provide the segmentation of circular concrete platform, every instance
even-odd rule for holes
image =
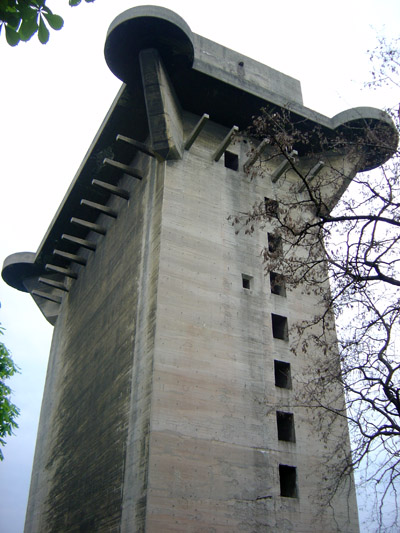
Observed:
[[[165,63],[172,69],[190,68],[194,58],[194,49],[191,30],[187,24],[179,15],[168,9],[155,6],[140,6],[128,10],[119,15],[111,24],[107,34],[105,46],[105,59],[111,71],[120,79],[128,84],[135,76],[137,70],[138,56],[141,50],[152,48],[157,49]]]
[[[6,258],[3,264],[2,275],[3,280],[10,286],[16,289],[24,292],[28,292],[27,288],[24,285],[24,280],[30,278],[36,277],[42,273],[42,269],[35,263],[36,254],[32,252],[19,252],[11,255]]]

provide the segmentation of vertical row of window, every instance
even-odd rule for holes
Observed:
[[[280,494],[281,496],[294,498],[298,498],[297,481],[297,474],[296,467],[288,465],[279,464]],[[296,442],[294,416],[292,412],[276,411],[276,416],[278,440],[295,443]],[[274,368],[275,386],[284,389],[291,389],[291,370],[290,363],[278,360],[274,360]]]
[[[298,498],[297,479],[297,470],[295,466],[279,464],[280,495],[284,497]],[[277,432],[278,440],[287,442],[296,443],[294,417],[293,413],[276,410],[276,416]],[[282,389],[291,389],[292,385],[291,376],[291,368],[290,363],[278,360],[274,360],[274,372],[275,386]],[[272,334],[275,339],[279,339],[285,341],[289,341],[288,322],[287,317],[275,313],[271,313],[272,329]],[[286,290],[285,277],[281,274],[271,271],[269,274],[271,293],[282,297],[286,297]],[[271,254],[282,254],[282,241],[280,237],[275,234],[268,233],[268,249]],[[265,198],[264,200],[266,215],[270,217],[274,217],[278,216],[278,202]],[[253,277],[246,274],[242,274],[242,288],[249,290],[252,288]]]
[[[298,498],[297,481],[297,470],[295,466],[279,464],[280,495],[284,497]],[[293,443],[296,441],[295,433],[294,416],[291,412],[276,411],[276,416],[278,440]],[[275,386],[286,389],[291,389],[291,374],[290,363],[275,360],[274,364]],[[287,317],[271,313],[273,338],[289,341],[288,324]],[[286,288],[284,276],[275,272],[270,272],[270,281],[271,293],[284,297],[286,297]],[[275,234],[268,233],[268,249],[271,254],[282,254],[282,241],[280,237]],[[278,217],[278,203],[265,197],[264,202],[266,212],[266,216],[274,217]]]
[[[280,495],[284,497],[298,498],[297,481],[297,470],[295,466],[279,464]],[[276,419],[278,440],[282,441],[296,443],[294,419],[294,415],[290,412],[276,411]],[[274,360],[274,368],[275,386],[280,388],[287,389],[291,389],[291,370],[290,363],[282,361]],[[273,338],[289,341],[288,324],[287,317],[272,313],[271,316]],[[271,293],[284,297],[286,297],[286,288],[284,275],[274,272],[270,272],[270,281]],[[280,237],[275,234],[268,233],[268,251],[272,254],[278,255],[282,253],[282,241]],[[268,198],[264,198],[265,211],[267,217],[278,217],[278,203],[274,200]]]

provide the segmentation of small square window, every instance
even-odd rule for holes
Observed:
[[[277,360],[274,360],[274,368],[275,382],[275,386],[282,388],[291,389],[291,372],[290,363],[285,362]]]
[[[285,465],[280,464],[279,467],[280,489],[280,495],[284,497],[296,498],[298,497],[297,482],[297,476],[296,467]]]
[[[270,283],[271,293],[284,297],[286,296],[286,292],[285,279],[283,275],[270,271]]]
[[[242,286],[244,289],[248,289],[248,290],[252,288],[252,276],[246,275],[247,274],[242,274]]]
[[[282,441],[295,442],[294,417],[292,413],[277,411],[276,413],[277,421],[277,425],[278,439]]]
[[[264,199],[265,213],[267,217],[274,217],[276,218],[278,214],[278,202],[267,197],[264,197]]]
[[[268,234],[268,249],[270,253],[273,253],[278,254],[282,253],[282,240],[280,236],[275,234],[269,233]]]
[[[224,157],[225,167],[231,169],[235,171],[237,171],[239,166],[239,160],[238,155],[228,151],[225,151]]]
[[[280,340],[288,341],[288,322],[286,317],[274,314],[272,314],[272,325],[273,337],[277,339],[282,339]]]

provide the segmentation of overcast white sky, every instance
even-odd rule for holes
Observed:
[[[65,29],[51,33],[50,42],[44,47],[35,38],[12,49],[6,45],[3,34],[0,40],[1,100],[0,123],[0,264],[11,252],[36,251],[49,224],[120,85],[106,65],[103,54],[106,31],[113,18],[126,9],[141,4],[128,0],[100,0],[69,9],[67,0],[48,0],[48,6],[65,18]],[[269,0],[248,0],[244,2],[219,0],[197,2],[171,0],[154,2],[181,14],[193,31],[301,80],[305,105],[328,116],[355,106],[368,105],[381,108],[391,103],[387,92],[362,90],[363,81],[368,80],[370,68],[367,51],[376,46],[376,36],[398,37],[400,25],[400,0],[338,0],[331,2],[320,0],[287,0],[280,2]],[[0,466],[0,533],[18,533],[22,532],[39,413],[52,329],[28,295],[12,289],[0,280],[0,321],[7,331],[4,339],[22,373],[10,382],[14,392],[13,400],[20,408],[19,428],[4,449],[5,460]]]

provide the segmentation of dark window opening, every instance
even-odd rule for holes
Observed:
[[[277,339],[282,339],[280,340],[288,341],[288,325],[287,318],[283,316],[272,314],[272,325],[273,337]]]
[[[242,287],[245,289],[251,289],[251,285],[252,277],[248,275],[244,274],[242,274]]]
[[[270,253],[273,253],[278,254],[282,252],[282,241],[281,237],[275,234],[268,233],[268,249]]]
[[[295,442],[294,415],[291,413],[277,411],[276,414],[277,420],[278,440],[291,442]]]
[[[225,151],[224,158],[225,163],[225,167],[237,171],[239,166],[239,160],[238,155],[235,154],[228,151]]]
[[[270,281],[271,293],[282,296],[282,297],[286,297],[286,290],[285,279],[283,275],[271,271],[270,274]]]
[[[267,217],[277,217],[278,213],[278,202],[267,197],[264,197],[264,199],[265,213]]]
[[[291,374],[290,363],[285,362],[277,360],[274,360],[275,386],[282,388],[291,389]]]
[[[280,489],[280,495],[285,497],[296,498],[298,497],[297,484],[297,478],[296,467],[285,465],[279,465]]]

